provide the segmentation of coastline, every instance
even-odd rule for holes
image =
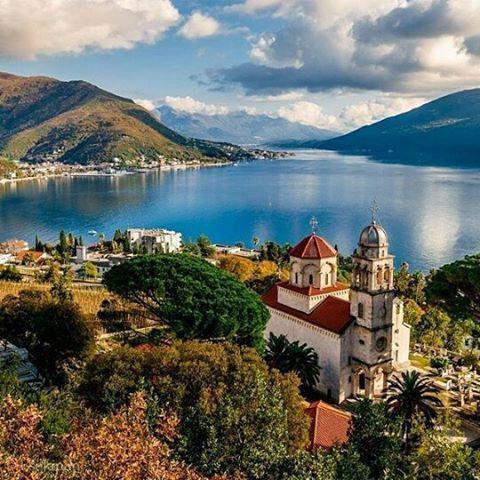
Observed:
[[[110,172],[98,170],[84,171],[84,166],[78,166],[79,170],[60,172],[42,173],[37,175],[11,178],[0,178],[0,185],[15,184],[21,182],[30,181],[47,180],[56,178],[93,177],[118,177],[153,172],[184,170],[230,166],[236,163],[232,161],[227,162],[216,162],[194,163],[171,165],[166,165],[148,168],[149,167],[140,167],[129,170],[121,170]]]

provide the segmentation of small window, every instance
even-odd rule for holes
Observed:
[[[325,284],[328,285],[329,283],[329,274],[327,274],[329,273],[325,274]]]
[[[309,276],[309,284],[312,285],[313,285],[314,279],[313,275],[311,273]]]
[[[365,345],[365,341],[361,339],[359,341],[360,346],[361,345]]]
[[[298,274],[296,271],[295,276],[295,283],[298,284]]]
[[[399,315],[400,315],[401,311],[401,305],[399,304],[397,304],[396,309],[396,314]]]
[[[363,303],[358,303],[358,318],[364,319],[364,307]]]

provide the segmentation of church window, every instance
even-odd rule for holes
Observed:
[[[296,272],[295,275],[295,283],[298,284],[298,272]]]
[[[377,283],[380,284],[382,283],[382,270],[380,269],[378,269],[377,274]]]
[[[399,315],[400,315],[401,309],[401,308],[400,304],[397,304],[396,309],[396,314]]]
[[[327,274],[329,273],[325,274],[325,284],[328,285],[329,283],[329,274]]]
[[[364,307],[363,303],[358,303],[358,318],[363,318],[364,316]]]
[[[361,339],[359,341],[360,346],[361,345],[365,345],[365,341]]]
[[[313,285],[314,279],[313,275],[311,273],[309,276],[309,284],[312,285]]]

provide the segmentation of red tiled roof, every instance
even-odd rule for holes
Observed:
[[[310,313],[305,313],[296,309],[289,307],[278,302],[278,285],[274,285],[261,299],[267,306],[283,312],[335,333],[340,334],[351,324],[354,319],[350,314],[350,302],[346,301],[334,296],[329,296],[323,301]]]
[[[328,287],[322,288],[324,289],[319,289],[313,286],[304,287],[300,287],[290,284],[289,281],[285,281],[278,284],[279,286],[304,295],[311,296],[336,292],[348,289],[350,285],[339,282],[334,286]]]
[[[312,259],[327,258],[336,256],[337,254],[336,250],[324,239],[314,234],[306,237],[294,247],[290,250],[290,256],[305,259]]]
[[[22,250],[16,254],[16,258],[18,262],[23,262],[26,256],[27,256],[33,260],[31,261],[38,262],[45,255],[43,254],[45,253],[36,251],[30,250]]]
[[[352,418],[351,414],[345,411],[341,410],[321,401],[318,401],[311,404],[305,409],[305,413],[311,418],[310,433],[310,449],[320,448],[329,450],[336,445],[342,445],[347,442],[351,425]]]

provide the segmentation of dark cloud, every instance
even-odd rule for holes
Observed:
[[[467,51],[469,53],[473,55],[480,56],[480,35],[476,35],[465,39],[464,44]]]
[[[294,0],[297,7],[304,5],[304,15],[285,15],[286,27],[272,34],[263,36],[251,49],[251,62],[210,73],[210,79],[216,86],[239,85],[249,94],[276,94],[294,89],[306,89],[313,92],[338,88],[408,92],[423,94],[431,91],[476,85],[480,58],[480,37],[475,36],[480,30],[480,0],[410,0],[405,7],[398,7],[398,2],[391,0],[363,0],[360,6],[357,0],[342,0],[341,6],[321,0]],[[370,11],[369,16],[365,16],[364,11]]]
[[[460,26],[452,11],[449,3],[444,0],[437,0],[426,6],[424,2],[411,2],[408,6],[401,8],[395,8],[387,14],[376,19],[365,17],[357,21],[352,28],[353,37],[358,41],[365,43],[391,42],[396,38],[410,39],[429,38],[434,38],[441,35],[457,32]]]

